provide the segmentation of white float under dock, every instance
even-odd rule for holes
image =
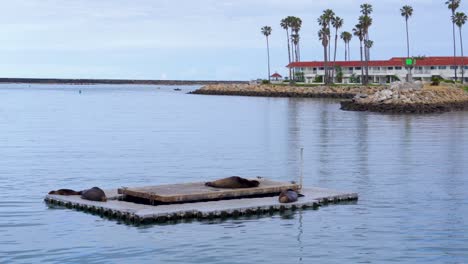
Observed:
[[[266,214],[278,211],[302,209],[312,208],[315,209],[324,204],[335,203],[358,200],[358,194],[350,192],[342,192],[328,189],[308,187],[304,187],[301,192],[305,197],[300,197],[297,202],[286,204],[279,203],[278,196],[257,198],[247,198],[201,202],[196,202],[179,204],[161,205],[156,206],[132,203],[120,200],[123,196],[118,193],[117,189],[111,190],[105,190],[108,202],[95,202],[82,199],[78,196],[47,195],[45,198],[46,203],[89,212],[106,217],[118,219],[134,224],[147,223],[163,223],[169,221],[175,221],[185,219],[205,219],[233,217],[258,214]]]

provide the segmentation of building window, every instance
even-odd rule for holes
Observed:
[[[320,67],[319,70],[322,71],[324,70],[324,67]]]
[[[396,70],[401,70],[403,68],[401,67],[395,67]]]
[[[386,68],[389,70],[393,70],[395,68],[391,67]]]
[[[468,70],[468,66],[465,66],[464,69],[467,70]]]
[[[431,66],[430,69],[433,70],[437,69],[437,67],[435,66]]]
[[[361,70],[361,67],[355,67],[355,70]]]
[[[444,66],[439,66],[438,68],[441,70],[444,70],[448,67]]]
[[[452,70],[455,70],[456,68],[456,66],[450,66],[451,71]]]
[[[353,71],[353,67],[349,67],[348,69],[349,71]]]
[[[374,70],[379,71],[380,69],[380,67],[374,67]]]
[[[317,71],[317,68],[313,68],[313,71]]]

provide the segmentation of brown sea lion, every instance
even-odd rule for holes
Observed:
[[[251,188],[258,187],[260,183],[259,181],[245,179],[238,176],[234,176],[222,179],[221,179],[211,182],[206,182],[205,185],[210,187],[221,188],[230,188],[234,189],[241,188]]]
[[[288,189],[288,190],[281,192],[279,196],[279,202],[282,203],[292,203],[297,201],[298,199],[298,197],[302,197],[304,195],[299,194],[295,191],[291,189]]]
[[[82,191],[81,198],[84,199],[93,201],[106,202],[107,200],[107,198],[104,191],[101,189],[97,187],[93,187],[93,188],[86,190]]]
[[[77,195],[81,195],[82,193],[82,191],[77,191],[79,192],[69,189],[61,189],[57,190],[54,190],[49,192],[48,194],[51,195],[61,195],[66,196]]]

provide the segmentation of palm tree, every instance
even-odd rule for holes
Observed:
[[[372,24],[373,21],[370,15],[373,11],[373,7],[371,4],[365,3],[360,6],[362,15],[359,19],[360,23],[363,27],[364,35],[364,40],[369,40],[369,29]],[[364,53],[366,65],[366,71],[365,84],[368,84],[369,74],[369,66],[370,50],[365,45]]]
[[[327,9],[323,11],[323,15],[325,20],[324,22],[327,24],[328,32],[328,40],[332,39],[331,38],[330,33],[331,35],[331,29],[330,31],[331,25],[331,24],[335,16],[335,15],[334,11],[330,9]],[[331,43],[332,42],[328,41],[328,61],[331,61]]]
[[[452,13],[452,17],[455,16],[455,13],[458,8],[459,8],[461,1],[462,0],[447,0],[445,3]],[[455,27],[455,23],[452,18],[453,30],[453,39],[454,53],[454,57],[455,75],[455,82],[457,79],[457,75],[456,56],[456,46]]]
[[[406,24],[407,43],[407,58],[411,57],[410,56],[409,45],[409,39],[408,22],[409,18],[413,15],[413,8],[407,4],[400,9],[401,13],[401,15],[405,18]]]
[[[357,24],[353,29],[353,33],[360,41],[360,52],[361,70],[361,83],[364,83],[363,79],[364,75],[363,56],[363,48],[364,32],[361,24]]]
[[[324,48],[324,67],[325,73],[324,82],[325,84],[329,84],[330,83],[328,69],[328,60],[327,49],[329,42],[329,33],[330,35],[329,28],[327,27],[321,27],[323,28],[319,30],[318,34],[319,38],[322,42],[322,44]]]
[[[361,12],[364,16],[368,16],[373,12],[373,8],[371,4],[365,3],[360,6],[361,8]]]
[[[400,9],[401,13],[401,16],[405,18],[406,26],[407,44],[407,58],[410,58],[409,38],[408,21],[410,17],[411,17],[413,13],[413,8],[407,4]],[[407,82],[410,82],[412,78],[411,77],[412,66],[407,66],[408,71]]]
[[[338,30],[343,26],[344,20],[341,18],[337,16],[335,16],[332,20],[331,22],[333,27],[335,28],[335,39],[334,54],[333,71],[333,76],[334,74],[336,60],[336,56],[338,39]]]
[[[286,30],[287,36],[288,54],[289,65],[291,62],[291,52],[290,41],[289,32],[291,17],[289,16],[283,19],[282,19],[280,24],[282,28]],[[289,79],[291,83],[291,81],[292,69],[289,66]]]
[[[352,34],[350,32],[344,31],[343,33],[342,31],[340,38],[344,41],[345,45],[345,61],[350,60],[349,45],[350,42],[352,38]]]
[[[464,72],[465,68],[464,63],[464,57],[462,35],[462,27],[466,22],[468,18],[466,14],[462,12],[458,12],[452,17],[452,21],[459,27],[460,39],[461,54],[462,62],[462,78],[461,82],[464,83]]]
[[[268,64],[268,80],[270,81],[271,76],[270,67],[270,60],[269,43],[269,36],[271,35],[272,29],[270,26],[265,26],[261,28],[261,30],[262,34],[266,37],[267,45]]]
[[[291,17],[290,26],[292,31],[291,40],[291,41],[294,45],[293,54],[295,53],[295,56],[293,56],[293,60],[299,61],[300,59],[299,53],[300,54],[299,48],[299,44],[300,38],[299,33],[301,29],[302,25],[302,21],[300,18],[296,17]],[[292,35],[297,35],[293,37]]]

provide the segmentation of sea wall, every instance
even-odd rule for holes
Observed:
[[[386,88],[385,86],[325,86],[305,87],[281,85],[260,85],[238,84],[218,84],[214,85],[208,85],[190,93],[192,94],[215,95],[246,96],[275,97],[290,97],[313,98],[329,98],[350,99],[354,97],[358,94],[372,94]]]
[[[146,85],[197,85],[220,84],[247,84],[247,81],[234,81],[212,80],[141,80],[119,79],[64,79],[42,78],[0,78],[0,83],[15,83],[38,84],[72,84],[76,85],[103,84],[123,84]]]

